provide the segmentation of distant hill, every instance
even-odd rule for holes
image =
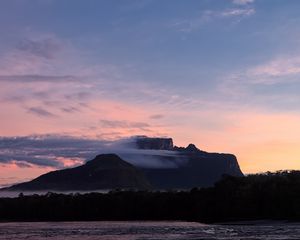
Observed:
[[[121,189],[150,189],[151,186],[144,176],[142,172],[129,163],[123,160],[115,154],[103,154],[97,156],[92,160],[81,166],[73,168],[54,171],[42,175],[31,181],[17,184],[5,189],[6,190],[36,191],[41,190],[56,190],[60,191],[73,190],[89,190],[112,189],[120,188]]]

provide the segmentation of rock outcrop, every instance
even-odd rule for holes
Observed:
[[[173,150],[174,146],[173,147],[173,142],[172,138],[151,138],[143,136],[140,136],[136,137],[136,144],[139,150],[140,149],[144,149],[161,150]]]

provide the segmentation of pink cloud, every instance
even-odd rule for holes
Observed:
[[[40,175],[53,170],[55,169],[48,167],[43,167],[33,166],[29,168],[25,168],[21,167],[16,164],[12,163],[8,164],[0,164],[0,171],[1,175],[0,180],[0,187],[4,187],[14,183],[26,181],[30,180]]]
[[[282,57],[275,59],[268,62],[259,66],[253,68],[248,71],[249,74],[253,74],[255,76],[259,76],[263,75],[273,77],[283,77],[289,75],[299,74],[300,72],[300,58],[298,57]]]

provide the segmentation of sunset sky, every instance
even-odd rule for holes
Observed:
[[[60,149],[66,144],[101,146],[103,142],[138,135],[173,137],[175,145],[184,146],[192,142],[203,150],[214,152],[227,152],[235,154],[244,173],[271,171],[283,169],[300,169],[300,0],[185,0],[105,0],[1,0],[0,8],[0,185],[31,179],[47,171],[80,163],[82,159],[73,154],[60,156],[59,152],[35,153],[34,147],[42,142],[44,149],[59,145]]]

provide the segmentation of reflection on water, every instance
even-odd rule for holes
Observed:
[[[170,239],[174,240],[185,239],[229,239],[300,239],[300,225],[296,224],[269,224],[256,226],[252,225],[229,225],[225,226],[217,225],[207,225],[198,223],[178,222],[42,222],[34,223],[0,223],[0,240],[7,239],[24,239],[33,240],[44,239],[67,240],[71,239],[106,240],[114,239],[127,240],[155,240],[162,239],[166,240]]]

